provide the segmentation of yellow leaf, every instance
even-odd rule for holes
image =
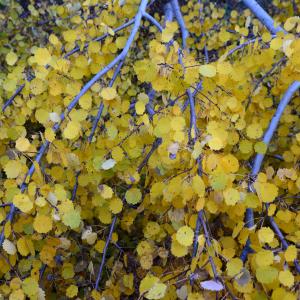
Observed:
[[[6,174],[7,178],[17,178],[21,171],[21,169],[22,165],[21,165],[20,161],[14,160],[9,160],[6,164],[4,168],[4,170]]]
[[[44,66],[48,64],[49,63],[51,59],[51,55],[48,49],[46,48],[38,48],[35,53],[34,57],[35,61],[38,65]]]
[[[136,102],[135,107],[136,112],[138,115],[142,115],[145,111],[145,103],[141,101],[137,101],[139,102]]]
[[[287,262],[291,262],[295,260],[297,257],[297,249],[295,245],[289,245],[284,254],[285,259]]]
[[[192,181],[193,189],[198,195],[200,197],[204,197],[205,193],[205,185],[202,179],[199,175],[195,175],[197,176],[194,176]]]
[[[123,203],[121,199],[119,198],[114,198],[110,201],[109,206],[110,211],[114,214],[117,214],[121,212],[123,207]]]
[[[274,259],[274,255],[272,251],[266,250],[261,250],[255,254],[255,260],[256,264],[260,267],[271,265],[273,264]]]
[[[30,199],[28,195],[19,193],[21,194],[19,194],[15,195],[13,199],[13,204],[23,212],[25,213],[29,213],[33,207],[33,203]]]
[[[270,44],[270,48],[274,50],[277,50],[281,48],[283,43],[283,39],[281,37],[277,37],[273,39],[272,40]]]
[[[139,288],[139,292],[142,294],[149,290],[152,286],[153,287],[155,283],[159,282],[159,278],[154,276],[150,274],[147,275],[141,280]]]
[[[74,139],[79,135],[81,127],[79,122],[75,121],[70,121],[67,125],[63,132],[64,137],[68,139]]]
[[[285,271],[280,271],[279,274],[278,278],[280,282],[280,283],[289,288],[293,286],[294,284],[294,277],[292,273],[288,270],[283,270]]]
[[[240,194],[236,189],[232,188],[227,188],[227,189],[223,191],[223,195],[225,200],[225,202],[227,205],[232,206],[236,204],[240,199]]]
[[[176,236],[176,240],[182,245],[187,247],[193,244],[194,232],[189,226],[183,226],[177,231]]]
[[[178,29],[178,23],[176,22],[166,22],[166,24],[165,28],[162,33],[161,40],[163,43],[167,43],[172,39],[174,34]]]
[[[176,257],[182,257],[186,255],[187,255],[188,251],[188,247],[185,246],[181,244],[175,239],[172,240],[171,249],[171,253]]]
[[[125,198],[127,202],[127,203],[132,204],[136,204],[140,202],[142,198],[142,194],[140,190],[136,188],[132,188],[128,190],[127,190],[125,194]]]
[[[108,100],[109,101],[115,99],[117,95],[116,89],[111,87],[106,87],[108,88],[103,88],[100,94],[100,95],[104,100]]]
[[[300,24],[300,20],[299,16],[293,16],[295,17],[291,17],[286,20],[284,24],[284,28],[286,31],[290,31],[295,28],[295,27],[299,22]]]
[[[255,123],[250,125],[247,127],[247,132],[246,132],[248,137],[252,139],[257,139],[261,137],[263,133],[263,131],[261,127],[261,124],[259,123]]]
[[[50,141],[48,142],[53,142],[55,139],[55,134],[52,128],[46,128],[45,132],[45,136],[46,140]]]
[[[74,285],[70,285],[66,290],[66,296],[70,298],[72,298],[76,296],[77,296],[78,292],[78,287]]]
[[[258,281],[264,284],[269,284],[276,280],[278,277],[278,270],[275,268],[270,266],[266,266],[264,267],[260,267],[256,269],[256,277]]]
[[[227,264],[227,272],[228,276],[233,277],[236,275],[241,271],[243,267],[243,263],[241,259],[237,258],[232,258]]]
[[[274,232],[270,229],[272,228],[266,227],[262,227],[262,228],[258,230],[258,237],[260,242],[263,243],[271,243],[273,241],[274,237]]]
[[[37,215],[34,220],[33,225],[34,229],[39,233],[45,233],[49,232],[52,228],[52,221],[51,217],[44,215]]]
[[[260,200],[265,203],[269,203],[275,200],[275,199],[278,195],[278,187],[275,185],[270,183],[264,182],[260,182],[256,181],[253,186],[254,186],[255,189]]]
[[[88,110],[91,108],[92,104],[92,98],[91,94],[87,93],[86,94],[82,96],[79,100],[79,104],[83,109]]]
[[[22,238],[19,238],[17,242],[17,246],[19,253],[23,256],[27,256],[30,252],[30,250],[28,246],[28,242],[26,238],[24,237],[20,237]]]
[[[10,255],[12,255],[16,254],[17,248],[16,250],[16,246],[10,241],[11,240],[5,239],[3,242],[2,246],[6,253]]]
[[[59,40],[56,35],[52,34],[49,36],[49,42],[53,45],[55,46],[59,44]]]
[[[39,288],[37,280],[32,277],[29,277],[25,279],[24,280],[22,283],[22,289],[25,294],[30,298],[36,298],[38,294],[39,290]]]
[[[216,72],[216,68],[215,66],[210,64],[205,64],[207,65],[203,65],[199,67],[199,72],[202,76],[207,77],[212,77],[216,76],[217,70]]]
[[[17,62],[18,58],[18,57],[15,53],[11,51],[12,52],[7,53],[6,57],[6,61],[8,65],[12,66]]]
[[[28,150],[30,146],[30,143],[28,139],[24,137],[21,137],[16,140],[16,147],[19,151],[24,152]]]
[[[151,300],[152,299],[162,299],[166,293],[167,287],[165,284],[161,283],[155,283],[153,287],[149,290],[145,296],[146,298]]]
[[[98,186],[98,191],[99,189],[100,194],[104,199],[108,199],[112,198],[113,194],[113,192],[112,188],[104,184],[102,184]]]
[[[98,240],[94,247],[95,247],[95,248],[99,253],[103,253],[104,248],[106,243],[105,242],[104,240]]]

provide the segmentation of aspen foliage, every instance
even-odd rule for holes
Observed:
[[[0,115],[0,299],[200,299],[299,299],[300,191],[300,107],[299,86],[281,112],[277,109],[292,85],[300,81],[300,1],[275,0],[260,9],[266,9],[280,30],[274,35],[242,1],[156,1],[134,0],[115,1],[95,0],[30,1],[24,6],[22,1],[0,0],[0,105],[2,109]],[[267,139],[276,116],[280,119]],[[262,158],[257,172],[253,171],[258,159]]]

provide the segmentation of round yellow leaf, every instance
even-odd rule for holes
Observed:
[[[39,288],[38,283],[35,278],[29,277],[25,279],[24,280],[22,284],[22,289],[25,294],[29,297],[32,298],[36,298],[38,294]]]
[[[192,245],[194,236],[194,231],[188,226],[183,226],[177,231],[176,236],[176,240],[182,245],[187,247],[188,246]]]
[[[5,173],[6,173],[7,178],[11,179],[13,178],[17,178],[21,171],[21,166],[22,168],[21,162],[16,160],[9,160],[6,164],[4,168]]]
[[[26,213],[30,212],[33,207],[33,203],[30,199],[28,195],[19,193],[21,194],[19,194],[15,195],[13,199],[13,204],[23,212]]]
[[[46,128],[45,132],[45,136],[46,140],[50,141],[48,142],[53,142],[55,139],[55,134],[52,128]]]
[[[264,267],[260,267],[256,269],[256,277],[258,281],[264,284],[269,284],[276,280],[278,277],[278,270],[275,268],[270,266],[266,266]]]
[[[212,77],[216,76],[216,67],[210,64],[205,64],[207,65],[203,65],[199,67],[199,73],[205,77]]]
[[[45,233],[49,232],[52,228],[52,219],[49,217],[45,215],[39,215],[35,217],[33,224],[34,229],[39,233]]]
[[[297,249],[295,245],[289,245],[284,254],[285,259],[287,262],[291,262],[295,260],[297,257]]]
[[[30,252],[30,250],[28,246],[27,241],[25,237],[21,237],[17,242],[17,248],[19,252],[22,256],[27,256]]]
[[[171,253],[176,257],[182,257],[186,255],[187,255],[188,251],[188,247],[184,246],[177,241],[178,240],[173,239],[172,241],[171,248]]]
[[[137,188],[130,188],[132,189],[127,190],[125,194],[125,198],[127,202],[127,203],[132,204],[136,204],[140,202],[142,198],[142,194],[140,190]]]
[[[145,111],[145,107],[146,107],[144,102],[140,101],[139,101],[135,104],[135,108],[136,112],[138,115],[142,115]]]
[[[115,99],[117,95],[116,89],[111,87],[106,87],[108,88],[103,88],[100,94],[101,96],[104,100],[109,100],[107,101]]]
[[[248,137],[252,139],[256,139],[260,138],[263,134],[263,129],[262,131],[261,124],[259,123],[256,123],[249,125],[247,128],[246,132]]]
[[[258,196],[261,201],[265,203],[269,203],[275,200],[275,199],[278,195],[278,187],[275,185],[270,183],[264,182],[255,182],[254,185],[254,189],[255,187]]]
[[[70,285],[66,290],[66,296],[70,298],[72,298],[76,296],[77,296],[78,292],[78,287],[74,285]]]
[[[105,242],[104,240],[98,240],[96,244],[95,243],[95,248],[99,253],[103,253],[104,248],[106,243]]]
[[[232,188],[227,188],[227,189],[223,191],[223,195],[225,200],[225,202],[227,205],[232,206],[236,204],[240,199],[240,194],[236,189]]]
[[[255,254],[255,260],[256,264],[260,267],[271,265],[273,264],[274,259],[274,255],[272,251],[266,250],[261,250]]]
[[[279,273],[279,277],[278,277],[281,284],[283,284],[285,286],[290,288],[291,287],[294,285],[294,277],[292,273],[288,270],[284,270],[286,271],[280,271]]]
[[[7,53],[6,57],[6,61],[8,65],[12,66],[17,62],[18,58],[18,57],[15,53],[11,51],[12,52]]]
[[[272,228],[266,227],[262,227],[262,228],[258,230],[258,237],[260,242],[263,243],[271,243],[273,241],[274,237],[274,232],[270,229]]]
[[[117,214],[121,212],[123,207],[123,203],[121,199],[119,198],[115,198],[111,199],[111,200],[109,204],[109,208],[110,210],[113,214]]]
[[[51,55],[47,48],[38,48],[35,53],[34,59],[35,57],[35,62],[39,65],[43,66],[47,65],[50,61],[51,59]]]
[[[21,137],[16,140],[16,147],[19,151],[24,152],[28,150],[30,146],[30,143],[28,139],[24,137]]]
[[[232,258],[227,264],[227,272],[228,276],[233,277],[239,273],[243,267],[243,263],[241,259],[237,258]]]
[[[6,253],[10,255],[12,255],[16,254],[16,247],[10,240],[6,239],[3,242],[2,246]]]
[[[79,122],[74,121],[70,121],[67,125],[63,132],[64,137],[68,139],[74,139],[79,135],[81,127]]]

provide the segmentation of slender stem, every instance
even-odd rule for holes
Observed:
[[[198,218],[200,219],[201,225],[202,225],[205,237],[206,243],[208,247],[212,247],[211,240],[210,242],[210,237],[206,223],[204,219],[204,213],[203,209],[201,210],[200,210],[198,214]],[[216,267],[216,266],[211,255],[209,255],[209,259],[212,269],[214,276],[215,279],[219,277],[218,274]]]
[[[25,86],[25,84],[21,84],[23,85],[19,86],[12,96],[8,99],[2,107],[2,112],[4,112],[7,108],[7,107],[11,105],[16,96],[21,93]],[[135,21],[135,17],[127,22],[116,28],[113,31],[116,33],[128,27],[134,23]],[[80,47],[78,46],[77,46],[75,48],[68,52],[62,57],[65,58],[65,59],[76,53],[80,51]],[[92,40],[92,41],[96,41],[99,42],[103,40],[108,36],[109,36],[109,33],[107,33],[103,35]],[[87,42],[84,46],[83,49],[87,49],[90,43],[91,42]],[[47,68],[50,66],[48,65],[45,67]]]
[[[275,23],[273,19],[255,0],[242,0],[243,2],[252,12],[261,22],[262,24],[266,26],[269,31],[273,34],[277,34],[276,33],[281,31],[285,33],[286,33],[283,28],[279,26],[275,27]]]
[[[149,100],[149,101],[146,106],[146,110],[149,116],[149,119],[152,120],[154,115],[155,115],[155,111],[154,111],[152,103],[153,103],[153,99],[155,95],[155,91],[153,89],[151,84],[151,88],[148,94]]]
[[[101,280],[103,270],[105,262],[107,252],[109,244],[111,240],[111,239],[114,229],[117,220],[117,216],[115,215],[110,226],[110,229],[109,234],[106,240],[105,246],[104,246],[102,258],[100,266],[98,272],[95,284],[95,289],[98,290],[99,288],[99,284]]]
[[[227,54],[227,56],[229,56],[233,54],[235,52],[246,47],[247,45],[252,44],[256,42],[257,39],[259,42],[263,40],[262,39],[261,37],[257,37],[252,39],[251,39],[241,44],[230,50]],[[272,35],[272,39],[277,37],[276,36],[276,35]]]
[[[80,174],[80,172],[79,170],[76,174],[75,178],[75,182],[72,192],[71,201],[73,202],[75,200],[77,192],[78,186],[78,178]]]
[[[278,126],[279,122],[286,107],[289,103],[294,95],[300,88],[300,81],[294,81],[289,87],[286,91],[281,100],[273,117],[272,118],[268,128],[264,135],[263,140],[267,147],[268,148],[270,142]],[[253,167],[251,173],[251,179],[254,180],[261,168],[262,163],[265,156],[265,154],[257,154],[254,160]],[[254,226],[254,214],[252,208],[247,208],[245,217],[246,225],[249,228]],[[242,260],[246,261],[247,255],[250,251],[251,247],[250,246],[250,242],[247,241],[246,245],[242,252],[241,257]],[[249,186],[249,190],[254,193],[254,189],[250,183]],[[274,220],[273,224],[276,224]]]
[[[162,141],[162,138],[156,138],[152,145],[151,149],[150,150],[146,156],[140,164],[137,169],[137,172],[140,173],[145,165],[146,165],[149,160],[151,156],[157,148],[161,145]]]
[[[195,107],[195,102],[193,94],[189,88],[187,91],[190,109],[190,130],[189,128],[190,141],[194,144],[197,138],[198,132],[196,121],[197,120],[196,116]],[[193,135],[193,130],[194,132],[194,138]]]
[[[182,15],[178,1],[179,0],[171,0],[170,2],[172,6],[173,11],[176,19],[179,25],[181,31],[182,37],[182,41],[183,49],[187,49],[187,39],[189,35],[188,31],[186,27],[185,22]]]
[[[3,203],[5,204],[1,204],[0,207],[4,207],[11,206],[11,203]]]
[[[300,88],[300,81],[294,81],[289,87],[282,98],[274,115],[265,134],[264,133],[263,141],[266,145],[268,147],[271,140],[276,130],[282,115],[286,107],[289,103],[293,96]],[[251,174],[253,177],[257,175],[260,170],[265,154],[257,154],[255,158],[254,163]]]
[[[143,16],[156,27],[157,27],[160,32],[162,32],[163,28],[162,27],[158,21],[156,19],[146,12],[144,12]]]
[[[134,23],[135,22],[135,18],[132,19],[118,27],[112,30],[116,33],[128,27]],[[99,42],[104,40],[105,38],[109,36],[109,33],[106,33],[101,36],[91,40],[90,42],[85,43],[85,46],[84,44],[83,49],[87,49],[91,41],[93,42],[95,41]],[[62,57],[66,59],[75,53],[80,51],[80,47],[78,46],[75,47],[75,48],[68,52]]]
[[[283,249],[286,250],[288,247],[289,246],[288,243],[284,237],[283,234],[275,221],[273,217],[269,217],[269,221],[274,231],[277,235],[282,244]],[[295,259],[294,262],[295,267],[298,273],[300,274],[300,267],[299,263],[297,259]]]
[[[19,86],[12,96],[6,101],[2,107],[2,112],[4,112],[7,108],[7,107],[11,105],[16,96],[22,91],[25,86],[25,84],[21,84],[23,85]]]
[[[91,143],[101,117],[103,112],[104,106],[103,102],[101,102],[101,103],[98,110],[97,115],[93,123],[93,125],[91,131],[91,132],[88,138],[88,142]],[[109,84],[109,85],[107,86],[112,87],[120,71],[124,61],[123,59],[122,61],[120,61]]]
[[[6,222],[10,222],[11,223],[13,219],[16,209],[16,208],[13,204],[10,206],[10,210],[9,213],[6,218]],[[3,229],[0,236],[0,246],[2,246],[5,236],[4,238],[4,227],[3,225]]]
[[[266,78],[272,74],[273,72],[279,65],[285,61],[286,61],[286,56],[283,56],[281,59],[274,64],[273,64],[272,68],[261,77],[257,82],[248,98],[248,102],[246,104],[246,110],[247,110],[252,101],[252,96],[253,94],[259,86],[263,81]]]
[[[174,17],[174,13],[170,2],[167,2],[164,7],[165,23],[166,26],[166,22],[172,22]]]

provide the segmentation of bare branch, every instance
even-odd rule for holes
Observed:
[[[283,113],[285,109],[291,100],[293,96],[300,88],[300,81],[294,81],[289,87],[283,96],[273,117],[271,121],[267,130],[264,135],[263,140],[267,147],[268,148],[270,142],[277,128]],[[260,154],[258,153],[255,158],[251,173],[251,180],[255,179],[260,170],[265,154]],[[254,226],[254,218],[253,209],[247,207],[245,219],[247,228],[250,228]],[[242,260],[245,261],[249,252],[251,251],[250,242],[247,241],[246,245],[242,252],[241,257]],[[254,188],[250,182],[249,187],[250,192],[254,192]],[[273,230],[277,225],[273,219],[273,226]],[[284,242],[286,240],[283,238]]]
[[[278,32],[282,32],[286,33],[284,29],[283,28],[279,26],[275,27],[275,23],[273,19],[255,0],[243,0],[243,2],[252,12],[261,22],[262,24],[266,26],[269,31],[273,34],[275,34]]]
[[[182,36],[182,39],[183,49],[186,49],[187,47],[187,39],[189,35],[189,34],[184,21],[180,8],[180,6],[178,2],[178,0],[171,0],[170,2],[172,6],[173,11],[180,28]]]

